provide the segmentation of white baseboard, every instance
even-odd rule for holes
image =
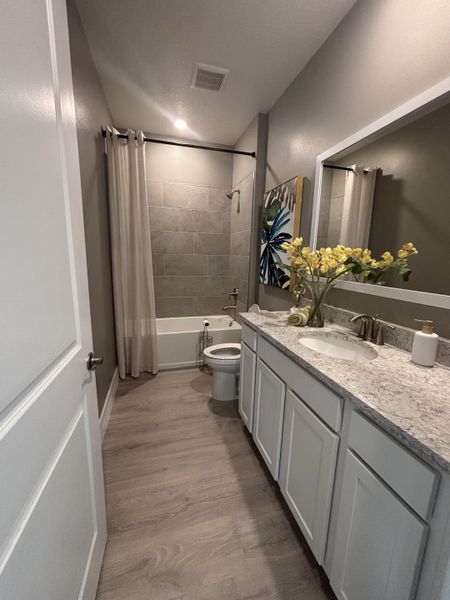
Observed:
[[[99,419],[101,439],[103,440],[104,435],[107,427],[111,412],[115,395],[118,387],[119,379],[118,369],[116,368],[111,381],[110,385],[103,408]]]

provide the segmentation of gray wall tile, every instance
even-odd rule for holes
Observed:
[[[229,234],[196,233],[194,236],[194,253],[198,254],[217,255],[222,255],[229,254],[230,244],[230,239]]]
[[[230,257],[227,255],[219,256],[208,256],[208,275],[221,275],[225,276],[229,275],[230,261]]]
[[[152,251],[157,253],[168,254],[192,254],[194,246],[193,243],[194,235],[193,233],[179,232],[159,232],[155,231],[152,235]]]
[[[241,211],[237,214],[237,196],[233,197],[233,202],[226,198],[227,188],[206,187],[176,183],[150,181],[148,187],[150,222],[152,237],[155,294],[157,299],[157,316],[161,317],[218,314],[222,314],[222,306],[228,302],[228,295],[234,287],[241,288],[240,307],[246,304],[248,269],[248,255],[250,243],[250,226],[251,208],[244,206],[248,201],[245,179],[241,184]]]
[[[182,297],[178,298],[156,298],[156,312],[158,317],[171,317],[192,316],[194,313],[194,297]]]
[[[147,181],[147,185],[148,203],[149,206],[159,206],[159,207],[163,205],[163,185],[161,182]]]
[[[218,211],[204,211],[184,209],[180,209],[178,217],[178,229],[181,231],[192,232],[215,233],[222,233],[223,229],[223,222],[222,213]]]
[[[230,255],[230,275],[238,278],[242,280],[248,280],[249,262],[249,256],[244,256]]]
[[[215,211],[227,212],[231,212],[231,205],[232,203],[230,199],[226,197],[226,193],[230,193],[230,189],[218,188],[209,188],[208,193],[208,210]]]
[[[234,233],[246,230],[251,230],[252,215],[253,207],[253,176],[252,174],[247,177],[239,184],[239,188],[241,191],[239,205],[239,213],[238,210],[238,196],[234,194],[231,213],[231,229]]]
[[[178,209],[159,207],[149,207],[149,218],[151,231],[177,231],[178,217]]]
[[[231,230],[231,214],[230,210],[222,213],[223,223],[223,232],[229,234]]]
[[[190,208],[202,210],[208,210],[208,188],[199,186],[188,185],[180,183],[163,183],[163,202],[164,206],[169,207]]]
[[[219,315],[226,313],[222,310],[224,305],[224,300],[222,296],[213,296],[209,297],[194,297],[194,314],[200,316],[215,315]]]
[[[152,251],[153,274],[155,276],[165,275],[164,274],[164,258],[162,254],[159,254]]]
[[[217,293],[220,288],[220,283],[221,277],[195,277],[191,278],[187,277],[180,278],[180,289],[182,293],[194,296],[212,296],[217,295]]]
[[[221,288],[221,281],[223,278],[219,276],[215,277],[211,276],[195,276],[191,277],[185,276],[154,276],[155,296],[159,298],[165,297],[198,296],[210,296],[217,295],[217,291]]]
[[[242,231],[235,234],[232,230],[230,238],[230,254],[241,255],[248,255],[250,250],[250,232]]]
[[[192,276],[207,275],[208,265],[207,256],[201,255],[180,255],[166,254],[164,257],[164,274],[169,276],[173,275]]]
[[[228,295],[232,290],[235,286],[234,284],[236,279],[230,276],[225,276],[221,278],[221,294],[225,296],[226,299],[228,299]]]

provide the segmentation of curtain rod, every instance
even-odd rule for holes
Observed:
[[[249,152],[241,151],[230,149],[200,145],[157,139],[152,138],[144,137],[144,142],[149,143],[153,143],[169,145],[190,148],[198,149],[221,152],[240,155],[249,156],[255,158],[256,156],[255,152]],[[127,134],[119,133],[116,135],[120,138],[126,139],[128,138]],[[102,134],[105,139],[106,137],[106,130],[102,128]]]
[[[350,167],[339,166],[335,165],[331,165],[323,164],[323,167],[326,168],[341,170],[349,171],[353,171],[354,170]],[[370,172],[366,169],[363,170],[364,174]]]

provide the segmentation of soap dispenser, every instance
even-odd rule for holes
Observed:
[[[422,323],[422,331],[417,331],[414,336],[411,359],[415,363],[422,366],[433,367],[436,356],[439,336],[433,332],[434,323],[430,320],[415,319],[415,321]]]

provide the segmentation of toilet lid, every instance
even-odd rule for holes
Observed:
[[[241,352],[241,347],[240,343],[224,343],[222,344],[218,344],[207,347],[204,351],[204,355],[208,357],[225,360],[230,359],[235,359],[239,357]]]

